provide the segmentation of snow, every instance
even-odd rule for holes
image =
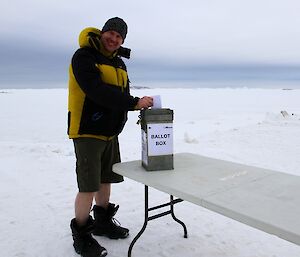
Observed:
[[[10,89],[0,91],[0,161],[1,165],[0,196],[0,255],[8,257],[47,257],[78,256],[73,249],[69,224],[74,215],[74,199],[77,192],[75,172],[75,160],[72,141],[67,138],[67,89],[30,89],[14,90]],[[300,175],[300,90],[230,88],[208,89],[165,89],[133,89],[132,94],[136,96],[151,95],[160,95],[163,107],[174,109],[174,151],[195,153],[207,156],[285,172],[291,174]],[[183,238],[183,228],[168,216],[149,222],[148,227],[133,249],[133,256],[152,256],[167,257],[171,256],[230,257],[300,257],[300,247],[296,245],[187,202],[176,204],[175,214],[187,224],[189,238]],[[123,240],[111,240],[101,237],[95,237],[108,251],[108,256],[115,257],[126,256],[129,244],[143,224],[144,198],[143,185],[126,178],[124,183],[113,185],[111,201],[120,205],[116,218],[125,226],[130,229],[130,237]],[[120,138],[122,161],[141,159],[140,127],[136,124],[139,111],[129,113],[129,120]],[[150,189],[150,205],[159,204],[167,201],[169,196],[154,189]],[[285,110],[289,115],[285,117],[280,112]]]

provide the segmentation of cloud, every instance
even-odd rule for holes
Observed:
[[[19,74],[26,74],[39,70],[36,76],[53,71],[51,77],[63,78],[61,71],[69,62],[70,57],[78,46],[78,36],[80,31],[87,26],[94,26],[100,28],[109,17],[119,16],[125,19],[129,26],[129,32],[125,44],[132,49],[132,60],[128,63],[142,63],[143,68],[153,61],[156,65],[166,63],[178,63],[181,71],[185,66],[191,70],[202,65],[225,64],[230,66],[239,64],[246,65],[255,63],[261,65],[289,65],[296,66],[300,64],[300,36],[298,32],[300,25],[300,17],[298,13],[300,2],[296,0],[254,0],[250,1],[230,0],[225,1],[217,0],[206,1],[202,0],[191,0],[184,2],[177,0],[129,1],[117,0],[112,3],[108,1],[89,1],[84,3],[77,0],[70,1],[46,0],[42,1],[34,0],[23,1],[12,0],[2,3],[0,14],[1,74],[13,74],[15,69],[19,69]],[[42,60],[49,63],[47,69],[41,68],[43,64]],[[138,65],[133,65],[134,70],[142,71]],[[143,73],[149,72],[146,67]],[[156,69],[152,68],[154,74]]]
[[[0,41],[0,83],[4,88],[7,85],[14,85],[18,87],[42,87],[46,84],[57,83],[67,81],[68,72],[68,68],[72,54],[71,52],[63,51],[59,49],[52,49],[44,45],[34,45],[33,43],[20,40],[16,41]]]
[[[101,27],[108,18],[114,16],[121,16],[128,22],[129,32],[126,43],[140,55],[151,56],[156,54],[161,56],[172,57],[174,52],[182,58],[210,58],[248,60],[295,62],[300,59],[299,45],[300,41],[300,36],[297,32],[300,25],[300,17],[297,12],[300,8],[300,2],[296,0],[249,0],[245,1],[231,0],[226,1],[216,0],[207,1],[199,0],[189,0],[187,4],[179,0],[165,1],[154,0],[149,2],[135,0],[127,1],[116,0],[113,4],[108,1],[90,1],[85,4],[81,1],[73,1],[69,0],[63,1],[50,0],[40,1],[35,0],[21,1],[12,0],[4,3],[1,9],[0,21],[2,25],[0,30],[2,38],[7,36],[27,38],[61,48],[75,48],[77,44],[77,36],[81,29],[87,26],[94,26]]]

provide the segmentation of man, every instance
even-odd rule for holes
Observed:
[[[108,20],[103,27],[101,31],[95,28],[87,28],[80,33],[79,40],[80,47],[73,56],[69,71],[68,136],[73,139],[76,157],[76,166],[77,182],[79,190],[75,202],[75,218],[71,220],[71,227],[75,251],[84,257],[92,257],[107,256],[107,251],[92,236],[91,234],[105,236],[113,239],[126,238],[129,234],[129,230],[117,224],[113,218],[119,207],[109,202],[111,183],[123,182],[123,177],[112,172],[112,165],[120,161],[118,135],[122,130],[127,119],[127,111],[136,110],[153,106],[153,99],[147,96],[140,98],[131,96],[129,92],[129,81],[125,64],[120,57],[125,49],[121,47],[127,35],[127,24],[120,18],[116,17]],[[94,219],[90,216],[93,200],[95,200],[93,211]]]

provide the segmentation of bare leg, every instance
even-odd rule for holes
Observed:
[[[107,208],[109,204],[110,195],[111,191],[111,184],[109,183],[103,183],[105,184],[100,184],[100,188],[98,192],[96,192],[95,197],[96,205],[99,206],[103,207],[104,209],[108,209]]]
[[[86,224],[86,222],[88,219],[90,212],[93,200],[95,193],[93,192],[86,192],[88,193],[79,192],[76,197],[75,202],[75,215],[76,221],[79,226],[82,226]]]

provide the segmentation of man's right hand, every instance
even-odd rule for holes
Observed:
[[[152,106],[153,106],[153,98],[148,96],[143,96],[145,97],[140,98],[136,106],[137,109],[146,109]]]

